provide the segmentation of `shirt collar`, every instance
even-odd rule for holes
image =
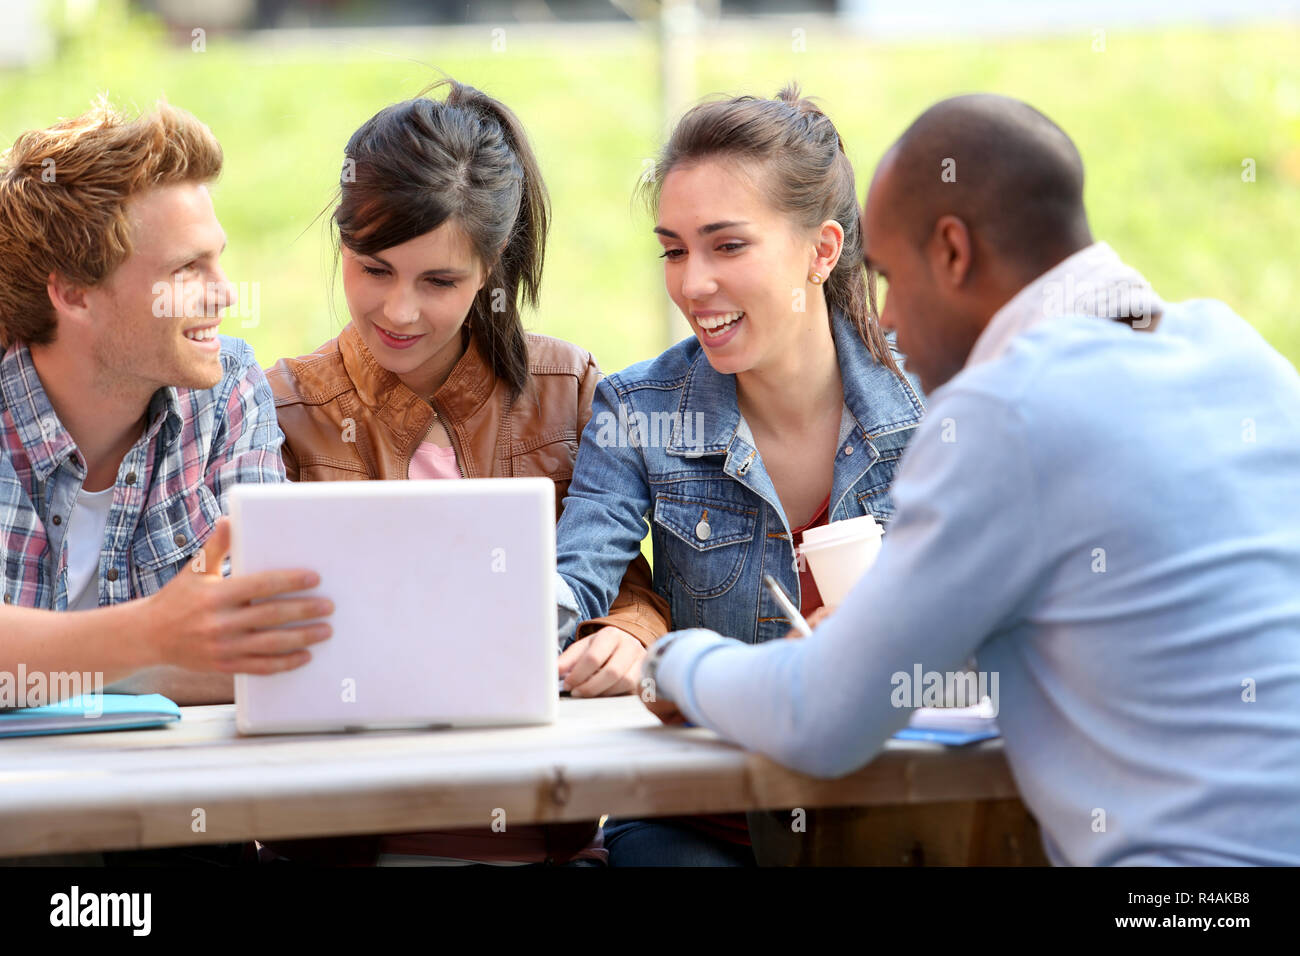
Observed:
[[[8,410],[33,472],[41,481],[45,481],[76,449],[76,444],[59,419],[49,400],[32,361],[27,343],[19,342],[11,346],[0,360],[0,386],[4,407]]]
[[[20,342],[11,346],[0,360],[0,395],[3,399],[3,407],[9,411],[33,472],[42,482],[46,481],[76,449],[76,443],[55,412],[36,370],[26,343]],[[151,442],[161,429],[163,442],[170,447],[181,435],[183,423],[177,389],[165,386],[154,393],[149,404],[147,436]]]
[[[170,450],[180,438],[183,431],[184,423],[178,390],[174,387],[169,386],[161,388],[152,396],[148,410],[146,436],[151,442],[161,431],[161,440],[165,448]]]
[[[966,362],[967,367],[995,359],[1005,352],[1015,337],[1046,320],[1068,315],[1080,315],[1112,320],[1137,319],[1132,324],[1135,329],[1143,329],[1164,311],[1164,304],[1141,274],[1123,262],[1106,242],[1099,241],[1074,253],[1024,287],[995,313],[977,340]]]
[[[874,359],[859,333],[857,326],[840,315],[830,323],[840,369],[846,407],[861,429],[863,439],[916,426],[924,414],[924,404],[912,382]],[[902,358],[895,352],[895,361]]]
[[[671,437],[665,451],[670,454],[690,456],[726,453],[740,423],[740,417],[736,392],[735,376],[718,373],[708,361],[702,346],[697,345],[697,354],[686,374],[679,403],[679,413],[673,424]],[[690,441],[685,440],[687,430],[694,430],[694,434]],[[697,429],[688,429],[688,425],[697,422],[703,427]]]

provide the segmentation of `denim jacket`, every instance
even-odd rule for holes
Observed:
[[[716,372],[693,336],[654,358],[607,377],[597,386],[591,418],[583,433],[573,476],[557,531],[557,598],[562,629],[573,621],[601,616],[614,598],[628,563],[638,555],[648,521],[652,538],[654,587],[669,602],[673,629],[702,627],[755,644],[786,635],[790,623],[761,581],[770,572],[799,605],[801,597],[790,524],[738,406],[734,376]],[[872,513],[886,528],[893,511],[889,491],[899,457],[924,414],[923,398],[915,380],[904,381],[874,360],[851,323],[837,315],[831,323],[845,397],[829,507],[831,522]]]

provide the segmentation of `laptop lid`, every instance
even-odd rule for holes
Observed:
[[[549,478],[492,479],[328,482],[236,485],[231,491],[232,570],[235,574],[300,567],[318,571],[322,583],[313,591],[334,601],[333,637],[311,647],[312,661],[296,670],[273,675],[236,675],[237,726],[243,734],[441,725],[476,725],[553,722],[556,708],[555,489]]]

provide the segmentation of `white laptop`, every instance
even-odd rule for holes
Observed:
[[[333,600],[332,637],[311,647],[312,661],[298,669],[273,675],[236,675],[235,690],[238,730],[247,734],[458,725],[462,726],[553,722],[557,705],[555,571],[555,490],[549,478],[368,481],[236,485],[230,495],[234,574],[308,567],[322,576],[316,593]]]

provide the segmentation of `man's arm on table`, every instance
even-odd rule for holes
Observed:
[[[0,606],[0,672],[16,673],[21,665],[27,673],[100,672],[107,688],[134,693],[177,693],[177,703],[220,703],[232,674],[238,673],[271,674],[298,667],[310,660],[309,646],[329,637],[330,628],[318,619],[332,614],[333,604],[326,599],[296,596],[319,585],[319,574],[304,570],[269,571],[224,579],[219,569],[230,548],[230,520],[222,518],[203,546],[203,562],[192,562],[154,595],[90,611],[59,611]]]
[[[27,608],[5,605],[0,608],[0,671],[16,673],[20,664],[29,673],[48,673],[72,671],[102,673],[106,683],[127,677],[154,658],[148,624],[148,609],[139,600],[94,610],[69,612]]]
[[[103,673],[104,693],[133,694],[163,694],[181,705],[227,703],[233,700],[233,674],[198,672],[170,665],[140,667],[142,662],[156,659],[156,640],[148,633],[146,608],[139,600],[90,611],[62,612],[6,606],[0,607],[0,633],[7,635],[0,643],[0,671],[17,675],[20,662],[27,674],[70,672]]]
[[[877,563],[811,638],[749,646],[704,630],[682,631],[657,667],[657,696],[675,702],[688,719],[792,768],[820,777],[844,776],[867,763],[909,718],[912,709],[891,704],[892,675],[903,671],[911,681],[916,664],[924,671],[957,671],[983,641],[1018,615],[1042,568],[1043,550],[1038,539],[1041,500],[1022,419],[999,401],[981,395],[959,394],[935,404],[906,452],[892,490],[896,512]],[[942,420],[954,419],[959,440],[944,443]]]
[[[27,673],[52,673],[72,671],[103,674],[105,693],[135,694],[160,693],[183,705],[230,702],[233,698],[233,674],[195,672],[165,664],[140,670],[141,662],[156,659],[156,641],[148,631],[147,610],[139,600],[90,611],[65,612],[0,606],[0,632],[6,635],[0,647],[0,671],[17,674],[20,661]]]

